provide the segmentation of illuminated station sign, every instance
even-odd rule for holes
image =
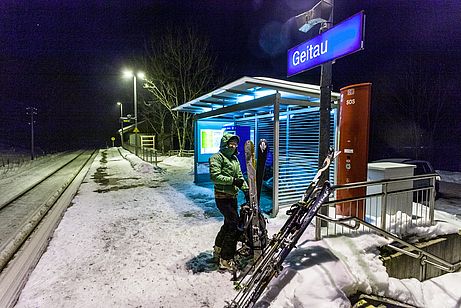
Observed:
[[[338,24],[334,27],[310,40],[296,46],[288,50],[288,66],[287,73],[288,77],[313,68],[323,63],[336,59],[363,49],[364,27],[364,22],[365,16],[363,12],[359,12],[348,19]]]

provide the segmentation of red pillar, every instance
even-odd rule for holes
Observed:
[[[341,153],[337,159],[337,183],[342,184],[367,181],[367,167],[368,161],[370,114],[371,90],[371,83],[361,83],[341,88],[339,131],[339,149]],[[365,204],[363,200],[340,203],[336,204],[336,214],[346,216],[354,216],[363,219],[365,212]],[[337,191],[337,199],[343,199],[364,196],[367,188],[343,189]]]

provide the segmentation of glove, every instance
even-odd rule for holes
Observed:
[[[250,201],[249,191],[247,190],[248,191],[244,191],[245,200],[248,204]]]
[[[234,178],[232,184],[238,187],[239,188],[241,188],[243,186],[244,180],[245,179],[238,178]]]

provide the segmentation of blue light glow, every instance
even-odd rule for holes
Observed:
[[[344,56],[357,51],[363,49],[364,16],[363,12],[359,12],[348,19],[340,23],[331,29],[319,35],[312,39],[294,47],[288,50],[287,76],[291,76],[310,69],[324,63]]]
[[[265,90],[256,90],[254,93],[254,95],[244,95],[237,97],[236,101],[239,103],[241,103],[259,98],[275,94],[276,92],[276,90],[267,89]]]

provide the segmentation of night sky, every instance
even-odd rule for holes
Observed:
[[[209,37],[219,67],[226,68],[229,81],[244,76],[263,76],[286,79],[286,50],[316,35],[315,30],[305,35],[286,22],[289,18],[311,8],[317,1],[282,0],[278,1],[250,0],[216,1],[17,1],[3,0],[0,4],[0,143],[27,147],[29,135],[28,118],[24,109],[30,105],[38,109],[36,130],[37,146],[45,150],[73,148],[81,146],[105,146],[119,126],[117,119],[119,111],[116,101],[125,102],[126,113],[132,112],[132,84],[121,77],[122,69],[130,66],[143,55],[147,42],[160,38],[167,28],[193,27]],[[459,117],[460,102],[459,95],[461,64],[461,4],[457,1],[399,1],[357,1],[335,0],[334,24],[362,10],[366,13],[365,49],[336,61],[333,67],[333,86],[335,91],[346,85],[362,82],[372,82],[375,91],[384,81],[391,84],[410,58],[418,58],[429,71],[441,72],[444,79],[445,99],[450,101],[446,117]],[[320,68],[288,78],[288,80],[319,84]],[[382,92],[373,104],[373,129],[376,135],[380,113],[385,112]],[[443,145],[448,149],[459,149],[460,137],[448,137],[443,132]],[[460,133],[459,125],[450,131]]]

